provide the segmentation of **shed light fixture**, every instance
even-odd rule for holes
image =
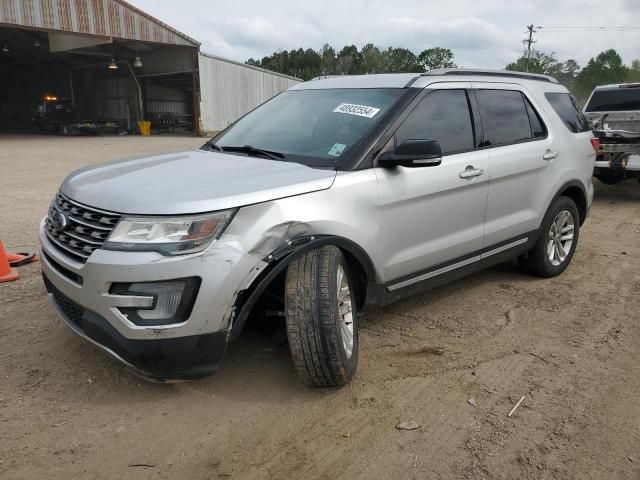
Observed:
[[[117,70],[118,68],[118,67],[115,61],[115,58],[112,58],[110,63],[108,67],[109,69],[113,70]]]
[[[143,64],[140,57],[138,56],[136,56],[133,65],[133,67],[138,68],[142,68],[143,66]]]
[[[39,41],[39,40],[36,39],[34,43],[34,47],[40,47],[41,45]]]
[[[7,52],[9,52],[9,49],[7,45],[5,44],[3,47],[2,51],[6,53]]]

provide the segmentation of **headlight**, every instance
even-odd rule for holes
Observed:
[[[109,250],[142,251],[155,251],[168,255],[174,255],[192,253],[201,251],[215,239],[220,236],[232,218],[236,210],[229,210],[208,214],[189,216],[163,217],[123,217],[112,232],[102,248]]]

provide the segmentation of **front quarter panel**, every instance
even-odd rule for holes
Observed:
[[[375,172],[370,169],[351,172],[338,172],[335,182],[329,190],[320,191],[242,208],[220,240],[230,245],[234,245],[256,258],[268,260],[269,255],[289,241],[298,237],[314,235],[331,235],[345,238],[358,245],[368,254],[375,266],[379,257],[377,240],[380,227],[376,217],[378,194]]]

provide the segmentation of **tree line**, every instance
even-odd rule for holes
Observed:
[[[408,49],[392,47],[382,48],[370,43],[359,49],[354,45],[348,45],[337,51],[327,43],[318,51],[311,49],[281,50],[260,59],[250,59],[245,63],[306,80],[323,75],[341,75],[412,72],[422,72],[439,68],[456,68],[454,54],[450,49],[441,47],[428,48],[417,54]],[[555,53],[533,52],[529,61],[524,56],[509,64],[505,68],[512,71],[527,71],[527,62],[529,72],[551,75],[568,88],[581,103],[586,99],[595,86],[605,84],[629,82],[640,82],[640,60],[635,60],[629,65],[624,64],[619,54],[614,49],[609,49],[590,59],[583,69],[573,58],[562,61],[557,59]]]
[[[624,64],[619,54],[613,48],[600,53],[588,61],[583,69],[574,59],[569,59],[563,62],[558,60],[553,52],[549,54],[542,52],[534,52],[528,63],[528,72],[539,73],[553,76],[562,84],[568,88],[578,100],[580,104],[584,102],[595,87],[599,85],[635,82],[640,82],[640,60],[635,60],[628,66]],[[506,66],[506,70],[517,71],[526,71],[527,57],[522,57]]]
[[[389,47],[384,50],[370,43],[359,49],[354,45],[345,46],[338,51],[326,43],[318,52],[312,49],[285,50],[276,52],[259,60],[251,58],[245,63],[307,80],[322,75],[344,75],[386,73],[396,73],[425,71],[437,68],[454,68],[453,53],[450,49],[437,47],[426,49],[416,55],[410,49]]]

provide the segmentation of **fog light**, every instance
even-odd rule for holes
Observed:
[[[142,308],[136,307],[124,307],[118,308],[133,324],[146,326],[174,324],[185,322],[189,317],[199,289],[200,280],[198,277],[155,282],[125,283],[113,284],[109,292],[118,295],[153,297],[155,302],[149,307]]]

